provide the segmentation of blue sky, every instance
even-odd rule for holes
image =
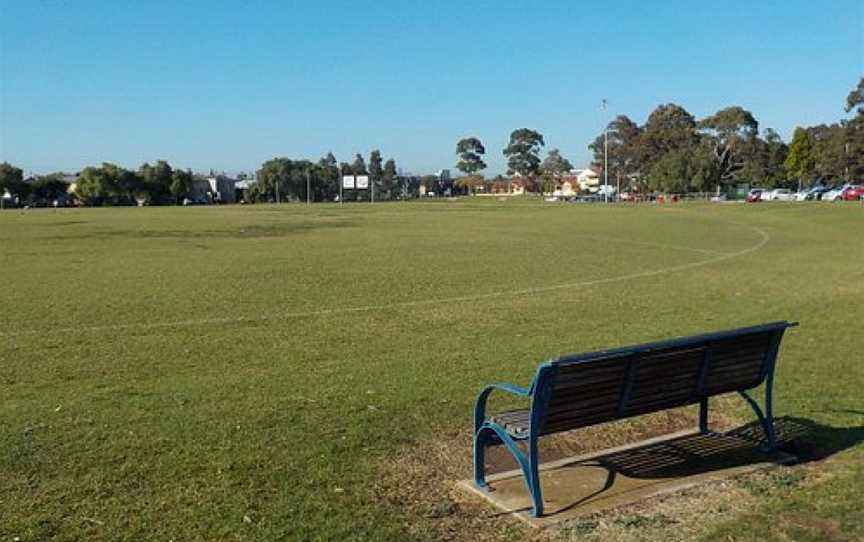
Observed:
[[[699,118],[731,104],[752,110],[763,127],[775,127],[786,140],[795,126],[838,121],[846,95],[864,73],[864,1],[659,2],[502,2],[387,1],[369,2],[161,2],[0,0],[0,158],[40,174],[110,161],[129,167],[162,158],[179,167],[233,171],[254,169],[273,156],[317,158],[332,150],[341,161],[376,148],[407,171],[422,173],[453,166],[456,140],[474,134],[486,143],[490,175],[505,170],[501,151],[512,129],[528,126],[546,135],[547,148],[557,147],[577,166],[591,160],[587,146],[608,118],[623,112],[641,124],[656,105],[674,100]],[[598,107],[603,96],[610,101],[607,117]]]

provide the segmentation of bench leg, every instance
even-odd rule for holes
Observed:
[[[543,515],[543,503],[539,473],[539,455],[537,438],[529,440],[529,487],[533,503],[533,511],[532,516],[539,517]]]
[[[758,419],[763,429],[766,439],[766,444],[763,448],[768,452],[774,452],[776,449],[776,437],[774,427],[773,411],[772,384],[770,380],[767,383],[766,390],[765,411],[763,412],[757,401],[752,398],[746,391],[740,391],[738,392],[752,408]]]
[[[479,488],[484,490],[488,489],[485,479],[485,450],[487,443],[483,429],[476,431],[474,442],[473,453],[474,477],[475,485]]]
[[[540,490],[539,469],[539,459],[537,453],[537,445],[536,440],[529,443],[529,457],[526,457],[517,444],[501,427],[491,423],[482,425],[475,435],[474,444],[474,482],[477,487],[484,490],[489,489],[485,479],[485,450],[489,437],[494,435],[502,442],[517,461],[523,473],[526,486],[533,503],[533,515],[538,518],[543,512],[543,504]]]
[[[773,408],[773,372],[766,378],[765,399],[765,424],[764,424],[766,435],[768,452],[774,452],[776,449],[776,437],[774,425]]]
[[[708,424],[708,419],[709,401],[707,397],[700,400],[699,419],[699,430],[701,434],[705,435],[709,433]]]

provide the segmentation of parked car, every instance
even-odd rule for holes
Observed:
[[[792,195],[795,201],[806,201],[819,199],[822,193],[827,190],[824,186],[820,185],[815,185],[808,188],[802,189]]]
[[[843,192],[842,199],[848,201],[856,201],[864,198],[864,185],[853,185]]]
[[[746,199],[747,203],[752,203],[761,201],[762,194],[765,192],[765,189],[759,188],[752,188],[748,193]]]
[[[761,199],[765,201],[792,201],[792,192],[788,189],[775,189],[770,191],[764,191],[761,195]]]
[[[806,191],[805,199],[808,201],[817,200],[821,199],[823,193],[829,190],[829,188],[823,185],[819,184],[818,185],[812,186]]]
[[[839,201],[842,199],[842,195],[845,190],[851,186],[851,185],[847,183],[841,186],[836,186],[826,192],[822,196],[822,201]]]
[[[821,200],[823,195],[832,189],[830,187],[822,186],[821,185],[810,189],[807,200]]]

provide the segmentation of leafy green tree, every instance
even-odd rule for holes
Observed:
[[[860,113],[852,119],[844,122],[845,139],[843,156],[844,168],[844,176],[848,181],[864,179],[864,113]]]
[[[546,157],[543,161],[540,168],[542,173],[543,183],[543,191],[550,192],[554,190],[561,177],[573,169],[572,164],[565,158],[561,155],[558,148],[549,150]]]
[[[857,108],[857,115],[864,115],[864,76],[859,81],[857,87],[852,90],[847,96],[845,110],[847,113],[852,111]]]
[[[63,179],[63,173],[54,173],[47,175],[41,176],[34,180],[31,185],[31,196],[33,200],[53,202],[66,196],[69,186]]]
[[[539,172],[541,161],[539,157],[540,150],[545,144],[543,136],[538,132],[524,127],[513,131],[510,136],[510,141],[508,145],[502,152],[508,159],[508,174],[516,173],[524,177],[528,185],[534,184],[535,178]]]
[[[368,173],[366,163],[362,155],[358,153],[355,157],[354,161],[351,166],[352,173],[355,175],[367,175]]]
[[[358,153],[351,165],[351,174],[356,175],[368,175],[368,171],[366,163],[362,155]],[[355,190],[350,193],[345,193],[346,198],[352,198],[361,201],[369,200],[371,197],[370,190]]]
[[[339,184],[341,181],[341,172],[336,158],[331,151],[326,156],[320,159],[315,170],[315,181],[313,184],[313,199],[317,201],[332,201],[339,192]]]
[[[177,169],[172,171],[172,181],[170,187],[171,194],[178,200],[188,195],[192,188],[193,176],[191,170],[183,170]]]
[[[142,178],[135,172],[126,169],[111,163],[103,163],[101,168],[110,188],[109,193],[104,197],[115,203],[120,202],[127,203],[131,202],[137,197],[145,199],[150,199]]]
[[[482,157],[485,153],[485,148],[479,138],[473,137],[468,137],[462,139],[457,142],[456,153],[459,157],[459,161],[456,166],[457,168],[468,176],[474,176],[487,167]]]
[[[813,163],[812,175],[818,179],[835,182],[845,177],[847,168],[847,149],[848,123],[835,123],[828,125],[823,124],[806,128],[811,148],[810,153]]]
[[[711,156],[711,150],[705,145],[684,147],[672,150],[666,153],[652,164],[648,176],[648,187],[653,192],[683,193],[694,191],[702,191],[711,186],[717,176],[715,158]]]
[[[13,195],[21,195],[27,189],[23,180],[23,171],[19,168],[13,166],[6,161],[0,164],[0,197],[6,191]]]
[[[799,181],[799,186],[808,181],[813,177],[815,170],[815,161],[813,155],[812,143],[809,135],[806,129],[799,127],[794,131],[792,140],[789,147],[789,153],[784,163],[784,167],[788,176],[793,179]]]
[[[382,188],[387,193],[389,198],[400,197],[404,195],[402,188],[398,186],[398,174],[396,164],[393,158],[389,158],[384,164],[382,176]]]
[[[167,161],[159,160],[154,166],[147,163],[142,164],[138,172],[141,182],[141,186],[136,191],[136,197],[140,199],[148,199],[152,201],[161,201],[171,196],[171,185],[173,181],[173,170]]]
[[[602,168],[605,162],[608,162],[609,173],[615,176],[616,182],[619,186],[626,186],[626,181],[637,176],[642,168],[641,158],[645,154],[640,150],[642,129],[626,115],[619,115],[607,125],[606,134],[600,133],[589,146],[593,153],[593,165]],[[604,161],[604,148],[607,159]]]
[[[78,198],[87,205],[101,205],[107,198],[116,193],[116,187],[114,180],[104,166],[111,166],[111,164],[103,164],[103,167],[85,167],[79,174],[75,187],[75,193]]]
[[[758,128],[759,124],[751,112],[739,106],[723,108],[713,115],[699,121],[698,127],[714,135],[725,145],[732,145],[737,141],[749,139],[758,135]]]
[[[650,114],[642,131],[642,136],[640,140],[640,160],[647,166],[660,159],[669,151],[692,147],[697,142],[696,123],[694,117],[686,109],[676,104],[670,103],[659,106]]]
[[[845,140],[843,157],[844,167],[844,175],[847,181],[864,178],[864,78],[861,78],[856,88],[851,91],[847,97],[845,111],[848,113],[854,111],[856,113],[852,119],[843,122]]]
[[[777,186],[785,177],[784,163],[788,155],[789,149],[777,132],[770,128],[764,130],[763,139],[765,143],[764,178],[773,185]]]
[[[279,203],[284,199],[288,199],[289,195],[289,189],[291,182],[291,174],[293,167],[292,161],[286,158],[275,158],[265,162],[256,174],[258,190],[261,196]]]
[[[368,170],[369,169],[370,184],[373,184],[376,194],[376,198],[381,199],[386,199],[388,196],[388,191],[382,190],[381,183],[383,176],[383,160],[380,151],[376,149],[370,153]]]
[[[751,185],[756,185],[767,188],[786,187],[784,162],[788,153],[788,147],[774,130],[769,128],[763,131],[763,137],[754,137],[742,144],[739,149],[742,160],[741,167],[736,173],[736,179],[749,181]]]
[[[699,121],[697,125],[702,131],[703,136],[708,138],[713,148],[713,155],[716,162],[716,166],[718,181],[725,184],[736,182],[738,173],[744,166],[744,161],[756,159],[759,146],[757,141],[758,135],[758,122],[750,111],[746,110],[739,106],[734,106],[722,109],[713,115]]]

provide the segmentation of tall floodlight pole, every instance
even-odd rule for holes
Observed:
[[[310,173],[308,168],[306,171],[306,178],[307,184],[306,182],[307,194],[307,206],[311,204],[310,196],[311,188]]]
[[[604,125],[604,203],[608,203],[608,123]],[[602,109],[604,113],[604,123],[605,121],[607,105],[607,101],[604,97],[602,100]]]

